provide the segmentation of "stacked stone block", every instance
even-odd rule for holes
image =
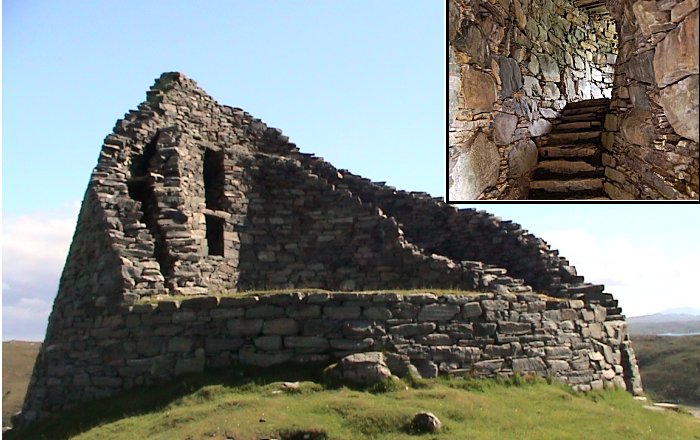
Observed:
[[[610,113],[605,122],[606,132],[603,136],[605,174],[607,179],[605,190],[613,199],[698,199],[700,195],[698,176],[699,165],[698,62],[698,0],[674,1],[625,1],[609,2],[608,7],[617,24],[620,37],[620,53],[615,68],[615,79]]]
[[[638,375],[618,303],[599,286],[587,285],[563,257],[518,225],[479,211],[456,209],[423,193],[407,193],[338,169],[313,155],[301,153],[280,130],[270,128],[241,110],[219,105],[182,74],[167,73],[157,80],[144,103],[124,117],[106,139],[87,190],[43,346],[36,363],[19,426],[81,402],[108,396],[137,385],[163,382],[184,373],[228,366],[236,362],[258,365],[331,360],[343,354],[377,350],[393,353],[393,361],[413,364],[423,375],[466,370],[489,376],[527,371],[556,376],[580,389],[615,383],[639,391]],[[238,290],[314,288],[342,291],[378,289],[421,289],[429,293],[419,295],[335,293],[230,296]],[[436,296],[428,292],[438,288],[480,292],[469,296]],[[566,346],[567,350],[548,353],[545,347]]]
[[[611,97],[614,67],[617,55],[616,27],[611,18],[592,15],[576,7],[572,1],[564,0],[466,1],[449,0],[449,174],[450,200],[491,199],[523,199],[527,197],[530,177],[537,163],[537,149],[533,140],[552,131],[552,122],[568,102]]]

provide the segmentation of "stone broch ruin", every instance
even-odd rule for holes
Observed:
[[[449,0],[449,201],[481,199],[694,199],[700,197],[699,182],[698,0]]]
[[[641,385],[622,310],[602,285],[587,284],[565,258],[516,224],[473,210],[459,210],[423,193],[407,193],[335,168],[317,156],[301,153],[278,129],[270,128],[241,109],[220,105],[183,74],[166,72],[155,83],[138,109],[128,113],[105,139],[86,192],[43,345],[18,422],[20,426],[79,403],[110,396],[135,386],[165,382],[181,374],[228,367],[235,363],[266,366],[295,362],[330,362],[352,353],[384,352],[390,366],[413,367],[424,377],[456,371],[487,377],[532,373],[551,376],[580,390],[618,386],[639,394]],[[233,294],[258,289],[292,289],[270,293]],[[436,295],[435,289],[460,289],[454,293]],[[419,289],[398,293],[390,289]]]

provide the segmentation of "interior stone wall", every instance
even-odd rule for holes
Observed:
[[[698,179],[699,100],[698,81],[698,0],[646,0],[608,1],[608,8],[615,19],[620,37],[610,115],[606,117],[603,147],[607,150],[603,156],[606,177],[605,190],[612,199],[697,199],[700,195]]]
[[[567,0],[450,0],[448,10],[449,66],[449,200],[492,199],[521,199],[527,196],[529,179],[537,161],[537,149],[532,139],[551,131],[551,121],[567,103],[584,99],[611,97],[614,68],[617,56],[617,36],[614,22],[608,18],[596,18],[577,8]]]

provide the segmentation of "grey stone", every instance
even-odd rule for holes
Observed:
[[[262,332],[265,335],[278,335],[287,336],[294,335],[298,334],[299,330],[299,325],[296,320],[289,318],[277,318],[275,319],[266,320],[263,325]]]
[[[534,372],[542,374],[548,369],[544,361],[539,357],[531,357],[529,358],[518,358],[512,360],[512,368],[514,372]]]
[[[495,184],[498,176],[500,157],[496,145],[483,133],[478,133],[469,144],[453,148],[454,152],[450,155],[449,170],[450,185],[449,190],[449,198],[454,201],[461,200],[473,200],[488,187]]]
[[[541,71],[545,81],[559,82],[561,79],[560,72],[558,64],[554,58],[547,54],[540,54],[539,57],[539,62]]]
[[[537,57],[534,53],[530,55],[530,60],[527,65],[528,69],[532,75],[536,75],[540,72],[539,62]]]
[[[329,343],[327,339],[322,337],[316,336],[285,336],[284,339],[284,346],[288,348],[297,348],[317,350],[323,350],[329,348]]]
[[[555,100],[559,98],[560,94],[560,92],[558,88],[554,83],[549,82],[545,84],[545,85],[542,92],[542,97],[546,99],[548,99]]]
[[[481,305],[477,302],[470,302],[463,305],[462,310],[462,316],[465,318],[471,318],[480,316],[482,313]]]
[[[419,412],[413,417],[411,424],[412,429],[416,432],[423,433],[435,433],[439,431],[442,427],[442,422],[433,414],[429,412]]]
[[[517,123],[517,116],[498,112],[495,117],[493,124],[493,136],[496,145],[507,145],[512,141]]]
[[[281,350],[282,346],[282,340],[281,336],[261,336],[254,339],[254,343],[257,348],[267,351],[276,351]]]
[[[475,23],[464,20],[461,24],[461,31],[453,38],[452,45],[454,48],[466,54],[470,57],[472,62],[481,66],[485,66],[487,51],[487,47],[486,40]]]
[[[323,314],[328,317],[332,319],[355,319],[359,318],[361,314],[361,310],[359,306],[327,306],[323,308]]]
[[[331,374],[343,380],[362,385],[372,385],[392,378],[392,375],[384,360],[384,355],[380,352],[368,352],[349,355],[342,358],[331,371]]]
[[[512,96],[515,91],[519,90],[522,86],[522,78],[519,65],[514,59],[505,57],[498,57],[498,63],[501,82],[501,90],[500,97],[503,98]]]
[[[627,70],[626,68],[627,77],[639,81],[650,84],[654,82],[654,66],[655,50],[649,50],[633,56],[626,64]]]
[[[517,179],[528,178],[536,166],[538,153],[535,143],[529,140],[530,141],[519,141],[510,152],[508,156],[509,171],[508,172],[510,177]],[[478,310],[481,314],[481,309],[479,306]],[[474,304],[478,306],[478,303],[472,303]]]
[[[201,373],[204,369],[205,363],[205,359],[202,355],[202,357],[197,357],[177,360],[175,367],[175,375],[177,376],[188,373]]]
[[[375,307],[370,307],[364,310],[363,314],[366,318],[376,320],[383,320],[391,319],[392,315],[391,311],[387,307],[377,306],[373,306]]]
[[[552,124],[547,120],[542,118],[531,122],[528,128],[532,137],[537,137],[550,133],[552,128]]]
[[[538,97],[542,95],[542,90],[539,82],[536,78],[529,76],[525,76],[524,81],[523,90],[526,95],[532,97]]]
[[[429,304],[422,307],[418,314],[417,319],[419,321],[443,321],[451,319],[460,312],[460,306],[455,304]]]
[[[272,353],[260,353],[255,351],[252,346],[244,349],[239,352],[239,361],[243,364],[266,368],[271,366],[285,363],[291,361],[293,357],[293,353],[291,352],[280,351]]]
[[[229,332],[233,335],[240,336],[254,336],[259,334],[262,329],[263,325],[263,319],[232,319],[227,321],[227,328]]]

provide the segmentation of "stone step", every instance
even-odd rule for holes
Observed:
[[[582,101],[571,102],[567,103],[565,109],[572,109],[584,107],[599,106],[608,106],[610,99],[608,98],[598,98],[600,99],[580,100]]]
[[[591,141],[599,142],[601,137],[601,130],[596,130],[594,131],[563,133],[551,133],[545,137],[543,137],[543,141],[546,145],[551,146],[573,143],[580,143],[586,141],[590,142]]]
[[[565,192],[554,192],[541,190],[531,189],[528,196],[529,200],[550,200],[554,201],[577,200],[577,201],[604,198],[604,194],[602,190],[579,191],[571,192],[563,191]],[[610,199],[605,198],[606,200]]]
[[[564,122],[556,124],[554,129],[553,129],[552,133],[565,132],[578,131],[594,129],[601,127],[602,125],[601,121],[597,120],[591,121]]]
[[[583,179],[555,180],[535,180],[531,182],[530,187],[531,190],[542,190],[546,192],[552,192],[587,191],[601,191],[603,186],[603,178],[585,178]]]
[[[576,114],[562,115],[557,121],[557,123],[575,122],[586,121],[602,121],[606,112],[602,111],[597,113],[591,113],[589,112]]]
[[[600,149],[594,144],[576,144],[572,145],[548,146],[537,147],[540,158],[583,158],[596,159],[600,154]]]
[[[544,160],[537,164],[536,170],[539,170],[550,173],[563,174],[591,173],[597,172],[602,175],[604,168],[601,166],[596,166],[582,160]]]

